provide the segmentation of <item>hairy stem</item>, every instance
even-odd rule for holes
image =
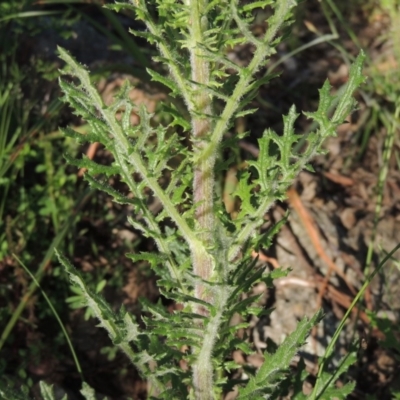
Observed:
[[[198,157],[204,151],[212,129],[212,98],[196,84],[208,86],[210,79],[210,67],[199,44],[203,43],[203,36],[208,27],[207,15],[202,14],[209,3],[205,0],[188,0],[188,5],[190,12],[192,46],[190,47],[191,78],[193,82],[194,104],[189,110],[192,118],[192,126],[193,148],[195,163],[194,168],[193,191],[193,200],[196,208],[195,215],[199,237],[206,249],[212,248],[213,240],[213,235],[215,223],[213,209],[214,193],[214,166],[213,157]],[[213,371],[211,358],[214,341],[210,340],[203,340],[202,348],[193,350],[198,356],[197,361],[193,367],[193,383],[196,400],[213,400]],[[212,304],[214,303],[213,295],[205,286],[201,280],[209,281],[212,276],[214,265],[213,258],[206,252],[192,252],[193,273],[200,278],[195,285],[195,297]],[[197,304],[195,312],[208,316],[208,309]],[[198,320],[198,324],[202,325],[203,321]],[[204,339],[208,336],[205,331]],[[204,348],[207,351],[199,351]]]
[[[212,98],[195,84],[208,85],[210,80],[209,62],[204,57],[203,52],[198,44],[203,42],[203,34],[207,29],[208,25],[206,16],[201,14],[207,5],[207,1],[201,0],[188,1],[191,12],[190,16],[191,24],[191,35],[193,42],[190,51],[190,58],[192,73],[191,79],[194,83],[194,106],[189,110],[192,117],[192,129],[194,157],[195,161],[193,187],[193,200],[196,207],[195,215],[200,239],[207,250],[213,245],[213,231],[215,223],[213,210],[214,190],[214,163],[207,157],[197,157],[204,149],[209,138],[212,127],[212,121],[210,116],[212,112]],[[195,275],[204,280],[210,280],[213,269],[213,258],[206,252],[194,252],[193,257],[193,268]],[[203,284],[196,284],[195,293],[196,297],[205,301],[212,302],[212,297],[210,293],[207,294]],[[206,310],[197,310],[204,314]]]

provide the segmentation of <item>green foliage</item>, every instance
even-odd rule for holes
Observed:
[[[43,400],[54,400],[57,398],[56,397],[54,393],[53,386],[51,385],[49,385],[43,381],[41,381],[40,384],[40,391],[43,398]],[[67,395],[65,394],[61,400],[67,400]],[[90,399],[90,397],[86,397],[86,398]]]
[[[252,351],[248,343],[237,338],[237,330],[248,327],[248,317],[253,314],[261,316],[264,311],[256,305],[259,296],[249,296],[252,286],[261,281],[271,284],[273,279],[284,274],[281,270],[268,275],[250,258],[250,250],[270,241],[275,229],[262,239],[258,232],[265,214],[275,201],[283,199],[287,188],[302,169],[310,167],[309,162],[315,155],[323,153],[321,145],[356,107],[352,94],[364,80],[361,73],[364,55],[360,54],[351,69],[347,86],[336,100],[327,81],[321,89],[318,111],[306,113],[319,127],[306,136],[295,133],[295,122],[298,116],[294,107],[283,118],[284,128],[281,135],[267,128],[259,141],[260,153],[257,160],[250,160],[240,174],[237,188],[233,195],[239,198],[240,205],[236,219],[225,214],[223,201],[215,194],[216,175],[230,167],[220,155],[226,146],[235,146],[237,138],[225,142],[223,138],[238,117],[255,111],[246,108],[261,86],[272,79],[272,75],[263,75],[263,68],[288,30],[296,2],[291,0],[243,3],[236,1],[190,1],[186,3],[137,0],[108,7],[117,10],[130,10],[146,24],[147,30],[131,32],[156,45],[161,55],[155,59],[167,72],[148,70],[152,79],[168,87],[171,96],[182,99],[187,109],[187,115],[173,106],[171,125],[154,125],[151,114],[143,107],[138,107],[129,99],[130,85],[126,83],[110,105],[106,106],[92,82],[88,70],[73,59],[67,51],[59,49],[60,56],[67,64],[60,82],[65,101],[89,124],[90,134],[82,135],[70,128],[63,129],[64,134],[79,141],[101,142],[114,158],[108,166],[85,159],[76,160],[66,157],[74,165],[87,168],[86,179],[93,188],[103,190],[118,203],[130,205],[136,216],[128,220],[133,227],[154,240],[158,250],[157,254],[129,254],[134,261],[147,261],[160,278],[158,284],[162,295],[183,305],[182,310],[170,314],[160,305],[143,300],[145,330],[124,308],[115,313],[100,295],[93,292],[65,257],[59,256],[81,298],[107,331],[114,345],[123,351],[150,385],[149,397],[161,399],[217,399],[237,385],[240,398],[277,398],[282,382],[287,383],[289,365],[320,316],[302,320],[296,329],[273,354],[266,353],[263,366],[246,381],[233,381],[226,372],[240,369],[228,359],[236,348],[248,354]],[[236,44],[250,43],[254,53],[246,66],[232,61],[227,54]],[[265,34],[256,36],[252,31],[255,9],[267,6],[270,11]],[[329,384],[337,379],[322,374],[318,394],[324,391],[342,399],[351,388],[351,384],[337,390]],[[164,209],[156,215],[149,207],[149,192],[160,201]],[[122,193],[109,185],[108,178],[115,175],[125,184],[126,190]],[[239,314],[244,322],[237,326],[229,326],[233,314]],[[354,360],[350,356],[337,373],[343,373]],[[132,112],[141,117],[138,126],[131,125]],[[301,153],[297,150],[299,142],[303,144]],[[183,361],[189,368],[180,368]]]
[[[300,347],[304,343],[309,332],[323,315],[318,313],[310,320],[304,319],[300,321],[295,331],[285,339],[274,354],[264,353],[265,360],[262,366],[258,371],[254,378],[251,378],[245,387],[240,390],[238,399],[244,400],[249,398],[262,399],[272,394],[279,384],[285,377],[285,373],[292,359],[295,355]]]
[[[335,386],[336,380],[343,374],[347,372],[350,366],[354,364],[357,360],[356,352],[351,352],[346,355],[340,362],[339,366],[334,373],[328,372],[323,372],[320,376],[314,389],[315,394],[317,399],[328,398],[334,398],[345,399],[352,392],[355,387],[355,382],[349,382],[339,388]]]
[[[19,387],[14,383],[15,379],[12,380],[6,377],[2,377],[2,379],[0,379],[0,394],[1,398],[8,399],[22,400],[26,400],[28,396],[29,390],[29,388],[25,385],[20,385]]]
[[[46,271],[56,276],[61,267],[48,268],[54,255],[54,247],[66,248],[66,242],[69,238],[82,202],[80,194],[74,201],[78,189],[75,174],[68,174],[61,153],[67,150],[75,154],[77,143],[55,132],[59,119],[62,104],[58,99],[57,90],[49,90],[49,82],[43,80],[59,75],[56,67],[29,55],[30,50],[23,38],[37,35],[43,28],[36,17],[50,14],[46,12],[42,14],[30,0],[0,1],[0,45],[2,49],[0,56],[0,263],[2,272],[0,286],[1,307],[0,322],[0,348],[3,352],[0,363],[0,374],[3,384],[7,373],[15,383],[6,385],[4,390],[16,389],[17,395],[0,395],[1,398],[28,398],[28,391],[18,389],[23,383],[30,389],[34,386],[30,368],[32,361],[40,363],[44,346],[38,339],[24,343],[23,335],[38,328],[38,324],[31,324],[32,320],[42,321],[54,311],[46,304],[41,296],[33,296]],[[60,312],[64,306],[68,288],[63,280],[54,280],[55,306]],[[46,342],[46,347],[58,355],[66,342],[61,333],[51,337],[51,342]],[[30,279],[20,267],[24,262],[34,273],[33,282],[29,283]],[[18,335],[12,331],[19,321]],[[29,315],[24,313],[27,306],[32,306]],[[61,20],[53,24],[60,26]]]

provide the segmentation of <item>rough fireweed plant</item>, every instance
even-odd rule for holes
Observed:
[[[183,114],[181,106],[167,105],[172,121],[169,126],[154,126],[151,115],[144,106],[136,107],[129,98],[130,85],[126,83],[110,106],[106,106],[90,80],[89,73],[64,50],[59,48],[60,56],[67,64],[62,74],[72,76],[72,80],[59,80],[65,99],[91,127],[90,134],[82,135],[69,128],[63,129],[65,134],[81,142],[100,142],[115,157],[112,165],[101,165],[85,158],[78,160],[67,158],[70,163],[89,170],[85,177],[92,186],[108,193],[118,203],[131,205],[130,224],[157,243],[157,253],[128,254],[134,262],[146,260],[159,277],[158,284],[162,295],[183,305],[182,310],[170,314],[160,305],[143,300],[146,330],[141,330],[134,317],[123,309],[115,314],[103,299],[89,290],[80,275],[62,255],[58,256],[72,280],[84,293],[87,303],[108,333],[113,343],[121,349],[149,383],[149,397],[163,399],[220,399],[236,385],[239,399],[260,398],[275,398],[282,392],[290,361],[303,344],[310,330],[320,320],[320,315],[300,321],[296,330],[271,354],[266,353],[264,363],[258,371],[247,371],[249,379],[237,380],[230,378],[239,367],[232,360],[232,351],[239,349],[248,354],[252,352],[251,345],[235,336],[238,330],[247,327],[246,323],[230,326],[231,317],[238,312],[246,322],[250,314],[261,315],[263,309],[255,306],[258,296],[245,296],[256,282],[265,281],[270,286],[275,276],[282,276],[282,270],[268,274],[251,259],[251,249],[267,245],[278,226],[262,236],[259,232],[264,216],[275,201],[284,199],[286,190],[301,170],[308,168],[310,159],[321,152],[324,139],[334,135],[336,129],[354,109],[353,91],[364,81],[361,71],[364,55],[359,56],[352,67],[345,90],[336,98],[330,95],[330,85],[326,81],[321,90],[318,110],[304,114],[318,123],[318,129],[306,136],[294,133],[294,124],[298,115],[294,107],[283,118],[284,131],[280,135],[267,128],[259,140],[259,156],[240,171],[237,187],[233,194],[240,202],[240,209],[235,216],[228,215],[216,188],[216,177],[230,165],[222,157],[222,150],[236,145],[237,137],[227,140],[224,135],[232,128],[235,119],[255,111],[246,108],[260,87],[273,77],[260,75],[284,34],[288,32],[296,0],[270,0],[242,3],[235,0],[187,0],[180,2],[168,0],[133,0],[129,3],[119,3],[107,7],[117,11],[124,9],[132,11],[147,27],[146,31],[131,31],[157,46],[160,56],[154,59],[168,69],[166,76],[148,69],[152,79],[169,87],[171,97],[183,100],[187,113]],[[251,60],[244,67],[227,56],[230,49],[247,42],[253,50]],[[257,36],[250,30],[256,9],[270,7],[265,34]],[[120,193],[107,184],[107,176],[118,175],[128,189],[126,193]],[[155,215],[149,207],[149,192],[161,202],[163,210]],[[130,121],[133,111],[140,116],[140,124],[134,127]],[[190,137],[190,146],[184,144],[184,138]],[[350,387],[344,386],[342,394],[348,393]],[[295,147],[302,139],[305,145]]]

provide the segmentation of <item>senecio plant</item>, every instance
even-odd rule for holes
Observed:
[[[310,330],[321,318],[320,314],[300,321],[296,330],[272,353],[265,352],[265,361],[258,370],[244,368],[233,361],[232,353],[235,349],[251,355],[253,350],[248,340],[237,337],[237,331],[246,328],[250,315],[260,316],[265,310],[257,305],[258,296],[248,294],[255,283],[264,281],[270,286],[274,278],[286,273],[279,270],[268,274],[251,256],[252,250],[268,246],[279,225],[261,234],[260,229],[266,213],[276,200],[284,200],[286,190],[301,170],[311,168],[309,162],[316,154],[322,154],[322,144],[355,108],[353,92],[363,81],[362,71],[363,53],[353,63],[346,87],[337,98],[331,95],[329,82],[325,82],[321,90],[318,110],[304,114],[318,124],[318,129],[306,135],[295,133],[294,125],[298,115],[293,106],[283,118],[283,132],[277,133],[267,128],[259,140],[259,158],[249,160],[239,173],[237,186],[232,194],[239,204],[236,214],[228,215],[220,192],[220,177],[234,161],[223,159],[224,149],[235,147],[239,138],[233,131],[235,119],[256,111],[247,107],[261,86],[273,77],[265,74],[265,67],[283,37],[289,34],[296,0],[266,0],[262,1],[208,0],[133,0],[106,6],[116,11],[129,10],[147,27],[144,31],[130,31],[157,46],[159,56],[154,58],[158,71],[147,70],[153,80],[166,86],[174,100],[163,106],[170,114],[169,126],[157,125],[144,106],[136,106],[129,98],[130,86],[127,82],[110,105],[106,106],[91,80],[89,73],[64,50],[59,48],[60,57],[68,64],[62,73],[73,78],[59,80],[65,100],[91,127],[90,133],[83,135],[69,128],[63,129],[64,134],[81,142],[100,142],[113,156],[112,165],[101,165],[86,158],[68,161],[89,171],[84,176],[92,187],[105,191],[118,203],[130,205],[132,212],[128,222],[145,236],[153,239],[157,246],[157,252],[127,255],[136,262],[146,261],[158,276],[158,286],[163,296],[180,304],[179,310],[169,313],[160,305],[142,299],[145,329],[123,308],[117,313],[99,296],[90,291],[82,278],[65,257],[58,255],[73,283],[83,291],[87,305],[107,331],[113,343],[121,349],[149,384],[148,397],[154,399],[190,399],[203,400],[220,399],[234,389],[238,399],[278,398],[290,387],[302,399],[301,386],[292,384],[287,373],[291,360],[303,344]],[[252,51],[249,61],[243,66],[228,56],[236,46],[248,44]],[[252,23],[259,8],[266,8],[267,19],[265,33],[253,33]],[[126,192],[121,193],[107,183],[109,176],[117,176],[126,184]],[[155,214],[149,206],[154,197],[162,204],[162,211]],[[332,387],[335,396],[343,397],[352,385],[339,389]],[[240,314],[243,324],[230,325],[233,314]],[[140,123],[132,126],[131,113],[139,115]],[[317,395],[330,388],[326,383]]]

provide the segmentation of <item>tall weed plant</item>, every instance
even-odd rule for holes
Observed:
[[[293,106],[283,118],[283,131],[278,133],[266,127],[259,141],[259,158],[248,161],[238,174],[238,184],[233,194],[239,205],[236,214],[227,214],[218,186],[219,178],[235,161],[223,157],[241,139],[233,131],[235,120],[256,111],[248,107],[260,87],[276,76],[265,74],[265,67],[281,41],[289,35],[296,0],[239,1],[215,0],[156,1],[133,0],[106,6],[115,11],[130,11],[147,26],[145,30],[130,31],[158,48],[157,69],[147,70],[153,80],[167,86],[174,101],[163,105],[171,117],[169,126],[155,125],[146,107],[134,105],[129,96],[131,87],[127,82],[110,105],[106,105],[91,81],[89,72],[61,47],[60,56],[67,64],[60,82],[65,101],[91,126],[90,134],[83,135],[69,128],[63,129],[64,133],[80,142],[100,142],[114,156],[111,165],[101,165],[86,158],[76,160],[66,156],[69,162],[88,171],[84,177],[92,187],[107,192],[117,203],[131,205],[132,215],[129,220],[133,228],[155,241],[158,252],[127,254],[135,262],[146,261],[158,276],[158,286],[163,296],[180,304],[179,310],[170,313],[161,305],[142,300],[145,328],[123,308],[117,313],[98,295],[90,291],[79,273],[64,256],[58,255],[73,284],[83,292],[86,303],[117,347],[122,350],[148,383],[148,397],[152,399],[219,399],[234,389],[237,399],[276,399],[292,387],[293,398],[305,398],[299,385],[288,372],[291,360],[304,343],[310,331],[321,317],[320,312],[309,320],[305,318],[273,353],[265,352],[262,367],[239,374],[241,367],[232,360],[232,352],[238,350],[250,355],[253,351],[251,344],[237,336],[238,330],[249,326],[246,322],[231,326],[231,318],[237,313],[247,322],[251,314],[259,316],[266,310],[256,305],[260,295],[250,296],[251,286],[263,280],[270,287],[274,279],[287,273],[280,270],[268,273],[251,258],[252,249],[268,246],[279,224],[263,234],[259,232],[266,213],[276,201],[284,199],[286,190],[301,170],[312,169],[309,163],[314,156],[323,153],[322,146],[325,139],[335,135],[336,129],[355,108],[353,93],[364,80],[362,69],[364,55],[360,54],[352,66],[345,90],[337,97],[333,96],[328,81],[321,88],[318,110],[304,114],[319,127],[307,135],[296,133],[294,126],[299,115]],[[336,388],[332,379],[328,379],[316,396],[343,398],[353,389],[352,383]],[[269,16],[264,34],[251,29],[259,8],[267,8]],[[238,45],[251,48],[251,58],[244,64],[231,56]],[[118,176],[127,189],[122,193],[108,184],[110,176]],[[150,206],[152,198],[157,198],[164,208],[155,215]],[[94,398],[93,392],[85,383],[83,391],[87,398]],[[42,392],[52,399],[52,389],[43,383]],[[132,112],[141,118],[137,126],[131,124]]]

